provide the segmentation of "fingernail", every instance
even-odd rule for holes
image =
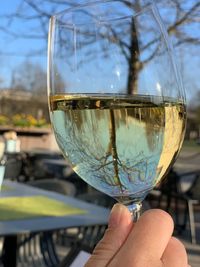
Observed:
[[[111,211],[108,224],[108,227],[113,228],[113,227],[117,227],[120,223],[121,219],[122,220],[124,209],[125,207],[121,204],[118,203],[114,205]]]

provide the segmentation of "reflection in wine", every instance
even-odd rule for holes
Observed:
[[[129,202],[142,200],[151,189],[163,178],[165,174],[179,150],[183,140],[185,125],[185,107],[183,103],[174,99],[164,99],[160,97],[136,95],[129,96],[117,95],[55,95],[50,98],[50,105],[51,117],[57,141],[64,155],[72,164],[74,169],[87,183],[117,199],[119,201],[126,204]]]

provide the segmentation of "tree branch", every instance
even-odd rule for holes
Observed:
[[[175,22],[175,23],[168,28],[168,32],[169,34],[175,31],[176,28],[181,25],[188,21],[189,21],[190,14],[191,16],[193,12],[196,11],[197,8],[200,7],[200,2],[197,2],[190,10],[183,15],[183,17],[176,21]]]

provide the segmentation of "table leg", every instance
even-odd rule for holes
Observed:
[[[17,265],[17,235],[9,235],[11,236],[6,236],[4,240],[3,247],[3,251],[2,256],[3,266],[6,267],[16,267]]]

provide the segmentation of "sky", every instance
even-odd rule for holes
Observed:
[[[1,62],[0,71],[0,77],[3,77],[3,84],[6,88],[10,86],[11,78],[11,74],[16,67],[26,60],[30,60],[33,62],[40,63],[41,67],[46,70],[46,54],[44,53],[39,55],[31,56],[28,55],[33,51],[44,47],[44,42],[40,40],[34,39],[24,39],[16,38],[4,32],[0,31],[0,58]],[[1,17],[6,14],[10,14],[15,12],[21,0],[9,0],[7,1],[2,1],[0,5],[0,20],[5,24],[5,20]],[[25,23],[20,23],[17,19],[12,25],[12,29],[7,24],[7,29],[11,29],[14,34],[17,33],[23,32],[23,28],[27,27]]]
[[[0,68],[0,77],[1,81],[0,86],[2,88],[9,87],[11,83],[12,75],[13,71],[17,69],[20,64],[27,60],[28,60],[34,63],[39,63],[42,69],[46,71],[47,60],[46,49],[47,40],[33,39],[26,39],[16,38],[13,36],[9,35],[2,31],[0,26],[0,59],[1,63]],[[200,59],[199,46],[195,49],[188,46],[185,47],[181,47],[176,51],[177,55],[177,60],[179,64],[180,70],[183,76],[184,84],[186,88],[187,97],[190,101],[194,96],[198,89],[200,91],[200,78],[199,80]],[[0,25],[5,25],[13,34],[23,32],[25,28],[29,29],[31,33],[38,34],[30,29],[33,29],[38,26],[34,22],[28,23],[30,22],[22,23],[18,20],[10,21],[6,25],[3,16],[15,12],[21,1],[22,0],[8,0],[6,1],[1,1],[0,8]],[[200,31],[198,27],[194,25],[192,29],[192,33],[195,36],[200,36]],[[33,56],[33,52],[37,50],[43,50],[42,54]],[[192,0],[188,0],[188,7],[186,4],[185,8],[187,9],[190,4],[196,1]],[[161,12],[164,20],[168,14]],[[191,31],[189,28],[188,31]],[[34,1],[35,3],[38,1]]]

